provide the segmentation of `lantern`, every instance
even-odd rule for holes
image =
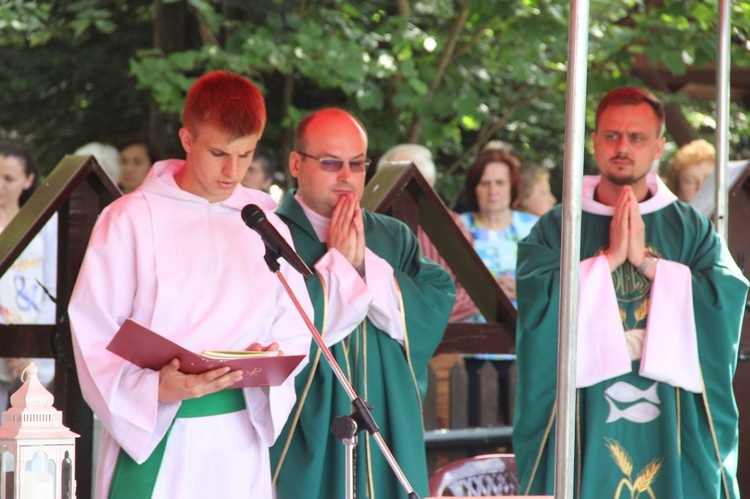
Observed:
[[[62,412],[57,410],[52,406],[54,399],[37,378],[38,369],[32,362],[24,372],[26,378],[20,389],[12,395],[10,400],[11,408],[3,412],[0,427],[0,499],[71,499],[75,497],[74,463],[76,434],[62,424]]]

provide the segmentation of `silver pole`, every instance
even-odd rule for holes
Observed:
[[[581,216],[581,199],[585,126],[587,64],[589,20],[589,1],[570,0],[570,8],[565,139],[562,207],[563,215],[559,318],[559,344],[557,389],[555,490],[554,497],[558,499],[574,498],[575,430],[575,402],[576,392],[575,383],[578,306],[578,281],[580,250]]]
[[[727,168],[729,151],[728,138],[730,91],[730,34],[731,29],[730,20],[731,0],[719,0],[717,41],[716,92],[717,123],[716,136],[716,170],[714,223],[717,232],[726,242],[728,235],[728,203]]]
[[[356,466],[354,453],[358,442],[358,438],[356,434],[350,438],[345,438],[342,442],[345,447],[345,467],[347,471],[345,477],[345,481],[346,499],[352,499],[356,497],[356,487],[355,472]]]

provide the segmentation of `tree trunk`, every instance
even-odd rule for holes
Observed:
[[[154,0],[155,17],[153,33],[154,41],[154,47],[166,55],[175,52],[186,50],[188,46],[187,25],[188,11],[187,2],[183,0],[169,3],[165,3],[160,0]],[[152,101],[150,105],[149,118],[149,138],[158,150],[161,158],[180,158],[185,156],[179,140],[178,133],[181,124],[180,117],[172,113],[161,112],[156,103]]]

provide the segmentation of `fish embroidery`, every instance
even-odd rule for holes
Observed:
[[[605,393],[605,399],[609,405],[609,412],[606,422],[609,423],[622,419],[639,424],[651,422],[657,418],[661,412],[657,406],[660,402],[657,391],[657,382],[653,383],[648,389],[642,390],[626,382],[620,381],[608,387]],[[632,404],[622,409],[618,407],[615,401],[626,404]],[[633,403],[641,399],[645,399],[644,401]]]
[[[643,398],[655,404],[659,404],[660,402],[657,391],[658,382],[654,382],[650,387],[645,390],[642,390],[626,382],[618,381],[606,389],[605,394],[618,402],[630,403]]]

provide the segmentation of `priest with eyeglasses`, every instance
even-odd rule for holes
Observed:
[[[315,312],[315,324],[356,393],[374,407],[371,412],[385,441],[414,490],[425,498],[428,480],[422,421],[422,404],[426,390],[428,362],[442,338],[456,296],[452,278],[438,265],[422,256],[419,244],[410,227],[390,217],[362,210],[359,205],[364,189],[366,171],[370,163],[367,155],[368,136],[359,119],[341,109],[327,108],[304,117],[298,125],[289,164],[291,175],[298,180],[298,189],[288,192],[276,213],[289,227],[297,252],[317,274],[306,281]],[[349,415],[352,411],[350,400],[316,345],[312,345],[309,364],[296,379],[297,403],[284,430],[272,449],[272,468],[278,499],[345,497],[346,448],[329,430],[333,417]],[[394,499],[408,496],[368,432],[361,432],[355,452],[356,497]]]

